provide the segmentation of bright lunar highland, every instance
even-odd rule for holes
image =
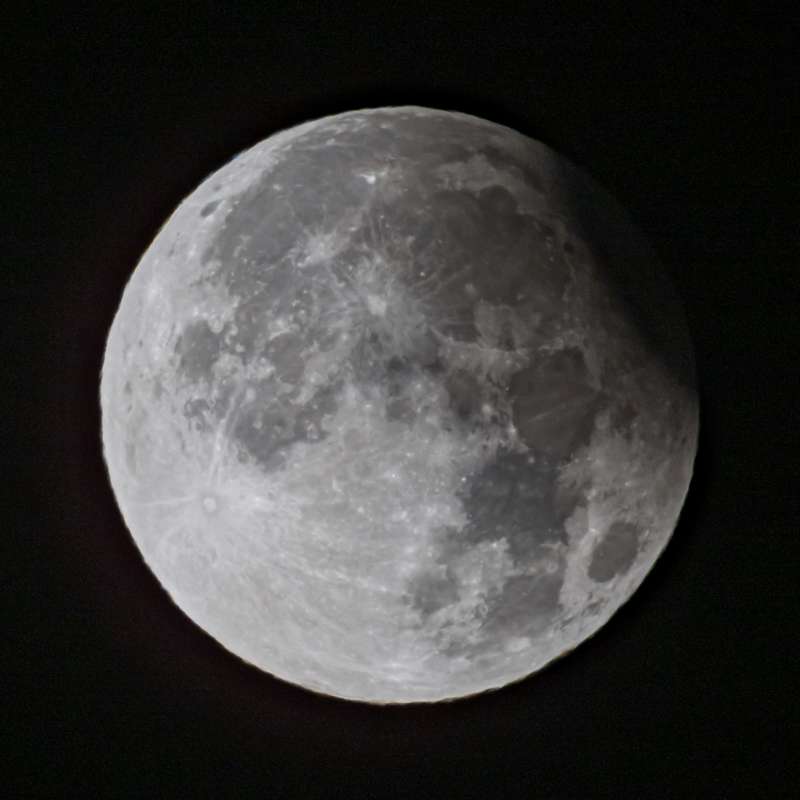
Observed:
[[[501,687],[543,667],[597,631],[637,588],[672,535],[689,486],[697,443],[698,406],[688,328],[673,289],[626,214],[597,183],[549,148],[506,127],[464,114],[414,107],[392,107],[342,113],[280,132],[232,159],[185,199],[159,232],[129,280],[108,337],[100,388],[105,460],[123,517],[147,564],[180,609],[231,653],[281,679],[327,695],[378,703],[437,701]]]

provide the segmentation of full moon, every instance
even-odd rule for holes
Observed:
[[[100,384],[103,448],[112,487],[127,527],[149,568],[180,610],[231,653],[280,679],[326,695],[375,703],[433,702],[499,688],[533,673],[595,633],[634,592],[670,539],[688,491],[697,443],[698,405],[689,331],[675,291],[626,213],[595,181],[547,146],[506,127],[465,114],[413,106],[352,111],[309,122],[269,137],[218,169],[179,205],[146,251],[125,289],[108,336]]]

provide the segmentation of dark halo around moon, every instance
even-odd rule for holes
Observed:
[[[464,114],[412,107],[351,111],[286,130],[245,151],[213,174],[177,208],[142,258],[125,290],[109,335],[101,380],[104,450],[112,485],[126,523],[146,562],[178,606],[230,652],[283,680],[338,697],[380,703],[431,702],[498,688],[535,672],[597,631],[637,588],[672,535],[688,489],[697,441],[698,411],[691,343],[678,298],[649,248],[618,204],[588,176],[544,145],[505,127]]]

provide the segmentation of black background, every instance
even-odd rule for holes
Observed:
[[[26,4],[3,23],[4,136],[10,149],[3,161],[2,350],[10,414],[3,414],[4,483],[13,490],[3,512],[4,654],[2,754],[5,796],[291,797],[796,797],[797,702],[789,678],[796,664],[798,418],[792,385],[797,382],[798,157],[797,20],[764,9],[747,15],[710,7],[585,14],[566,5],[486,5],[483,12],[431,3],[293,6],[266,3],[259,14],[242,13],[229,4],[147,5],[90,18],[73,8]],[[674,539],[637,594],[596,637],[537,676],[498,692],[445,705],[379,708],[326,699],[270,678],[225,653],[175,608],[141,561],[122,523],[105,474],[99,442],[98,378],[104,340],[128,276],[167,215],[206,175],[243,149],[281,128],[336,111],[396,103],[458,109],[510,125],[549,144],[588,170],[627,206],[676,282],[689,316],[702,390],[702,432],[694,482]]]

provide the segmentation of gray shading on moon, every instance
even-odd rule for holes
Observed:
[[[688,330],[674,291],[625,213],[594,181],[547,147],[508,128],[460,113],[402,106],[344,113],[288,129],[249,149],[218,170],[181,204],[155,238],[130,279],[110,331],[101,378],[102,436],[111,483],[127,526],[149,567],[180,609],[228,650],[270,674],[320,693],[375,703],[431,702],[495,689],[533,673],[595,633],[635,591],[672,535],[690,483],[697,440],[698,408]]]

